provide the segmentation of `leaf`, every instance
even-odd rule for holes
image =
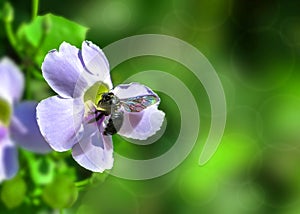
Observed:
[[[56,16],[52,14],[47,14],[43,16],[39,16],[30,23],[21,25],[17,33],[17,37],[24,52],[26,51],[30,51],[32,48],[28,48],[28,44],[36,51],[29,53],[33,56],[36,63],[40,66],[45,56],[50,50],[58,48],[60,44],[64,41],[76,46],[80,46],[85,37],[88,28],[87,28],[76,23],[59,16]]]
[[[55,172],[54,173],[55,166],[54,162],[49,159],[48,157],[44,157],[38,159],[34,162],[31,163],[30,168],[30,173],[33,180],[36,184],[47,184],[51,182],[53,180]]]

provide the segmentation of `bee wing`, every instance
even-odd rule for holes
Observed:
[[[159,102],[159,98],[157,96],[153,95],[141,95],[143,96],[138,96],[124,99],[120,99],[120,103],[123,108],[128,112],[139,112],[152,105],[158,102]]]

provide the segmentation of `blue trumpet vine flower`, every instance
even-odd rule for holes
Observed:
[[[18,158],[17,145],[27,150],[39,153],[46,153],[52,150],[51,149],[42,136],[37,125],[36,118],[36,110],[37,102],[32,101],[20,102],[23,93],[24,85],[24,78],[21,72],[15,64],[8,58],[4,58],[0,60],[0,139],[0,182],[6,179],[12,178],[17,172],[19,167],[18,162]]]
[[[102,172],[106,169],[111,169],[113,165],[113,152],[112,135],[116,133],[129,138],[144,140],[153,135],[159,130],[164,119],[164,113],[157,108],[160,102],[159,97],[149,88],[138,83],[122,84],[113,88],[108,61],[103,52],[99,47],[88,41],[83,41],[81,50],[65,42],[60,45],[59,50],[52,50],[46,56],[42,65],[43,76],[49,85],[58,95],[45,99],[38,104],[37,111],[37,121],[42,134],[53,149],[60,152],[66,151],[72,149],[72,156],[82,167],[95,172]]]

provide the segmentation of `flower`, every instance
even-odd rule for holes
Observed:
[[[18,155],[16,145],[18,145],[30,151],[41,153],[45,153],[51,151],[51,149],[40,133],[36,120],[36,110],[37,102],[29,101],[23,102],[19,102],[23,92],[24,84],[24,78],[21,72],[15,64],[8,58],[4,58],[0,60],[0,73],[1,77],[0,82],[0,156],[0,182],[3,180],[12,178],[18,171],[18,161],[17,157]]]
[[[114,89],[110,76],[109,63],[101,49],[89,41],[83,41],[81,50],[65,42],[60,45],[59,50],[52,50],[46,56],[42,65],[43,76],[50,86],[58,95],[44,100],[39,103],[37,109],[37,120],[42,134],[53,149],[60,152],[72,149],[72,156],[80,165],[89,170],[97,172],[102,172],[106,169],[111,169],[113,165],[113,155],[112,132],[116,131],[121,135],[130,138],[145,140],[150,136],[155,134],[160,128],[164,119],[164,113],[157,109],[160,101],[158,97],[152,90],[145,86],[138,83],[124,84],[117,86]],[[124,108],[116,110],[116,105],[108,105],[111,109],[97,111],[98,105],[104,100],[104,96],[108,96],[116,101],[144,95],[156,98],[156,102],[143,110],[138,112],[129,112],[124,110]],[[120,121],[114,121],[113,126],[117,126],[116,122],[119,122],[119,127],[114,130],[110,121],[120,116],[124,119]],[[104,102],[103,105],[108,104]]]

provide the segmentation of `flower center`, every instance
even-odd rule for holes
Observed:
[[[102,96],[103,93],[107,93],[109,90],[108,86],[102,82],[98,81],[100,82],[97,82],[86,91],[84,95],[84,102],[93,101],[91,102],[97,106],[98,102],[101,100]]]
[[[8,127],[10,123],[11,115],[12,111],[11,107],[9,103],[3,99],[0,98],[0,113],[1,111],[0,118],[0,126]]]
[[[100,100],[102,99],[102,95],[108,92],[109,90],[108,86],[102,82],[97,82],[86,91],[84,95],[85,111],[85,120],[89,122],[95,122],[100,118],[103,116],[99,114],[101,113],[96,109]]]

